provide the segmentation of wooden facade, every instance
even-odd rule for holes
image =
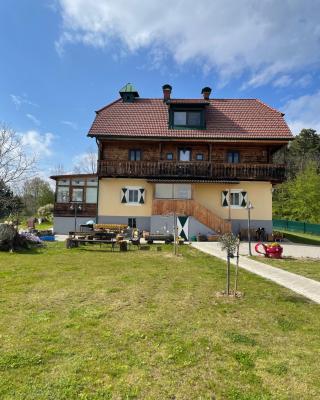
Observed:
[[[75,213],[74,208],[71,208],[72,204],[72,202],[64,203],[59,203],[55,202],[54,207],[54,216],[57,217],[61,216],[66,217],[74,217]],[[77,209],[76,213],[78,217],[95,217],[97,214],[97,204],[87,204],[82,202],[81,205],[81,210]]]
[[[142,141],[128,140],[126,141],[102,141],[100,159],[112,161],[128,161],[128,158],[130,149],[140,149],[142,156],[142,161],[156,161],[167,160],[167,154],[171,153],[173,157],[172,161],[179,161],[178,155],[179,149],[186,148],[191,150],[191,161],[197,161],[197,154],[203,154],[203,160],[222,163],[228,162],[228,152],[233,151],[239,152],[241,163],[267,163],[272,162],[272,154],[282,146],[275,144],[266,145],[245,143],[206,143],[187,141],[146,141]]]

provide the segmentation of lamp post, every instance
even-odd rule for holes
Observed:
[[[77,211],[81,211],[82,207],[81,204],[80,204],[76,202],[72,202],[70,206],[70,210],[74,210],[74,232],[76,232],[77,222]]]
[[[249,201],[246,207],[248,211],[248,239],[249,251],[249,255],[252,256],[251,245],[251,236],[250,232],[251,224],[251,210],[254,208],[251,202]]]

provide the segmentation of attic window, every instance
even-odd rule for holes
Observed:
[[[202,110],[187,110],[173,109],[175,110],[171,110],[171,127],[176,128],[192,128],[204,129],[204,111]]]
[[[199,126],[201,123],[201,112],[199,111],[174,111],[174,125],[183,126]]]

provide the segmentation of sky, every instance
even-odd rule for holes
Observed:
[[[233,0],[156,0],[0,0],[0,49],[2,57],[0,73],[0,121],[8,125],[18,133],[30,152],[38,157],[40,174],[45,177],[53,173],[58,164],[62,164],[68,173],[86,157],[86,152],[96,149],[95,140],[86,137],[97,110],[119,97],[119,89],[129,82],[133,83],[142,97],[162,97],[162,84],[169,83],[173,86],[172,97],[200,98],[203,86],[210,86],[213,90],[211,97],[222,98],[258,98],[285,113],[287,122],[295,135],[303,128],[314,128],[320,132],[320,21],[320,0],[244,0],[240,2]]]

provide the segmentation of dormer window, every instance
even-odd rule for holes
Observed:
[[[189,126],[200,126],[201,124],[201,111],[174,111],[173,114],[173,123],[174,125]]]
[[[203,124],[203,111],[201,110],[193,111],[181,111],[173,110],[173,125],[174,127],[193,128],[201,128]]]

